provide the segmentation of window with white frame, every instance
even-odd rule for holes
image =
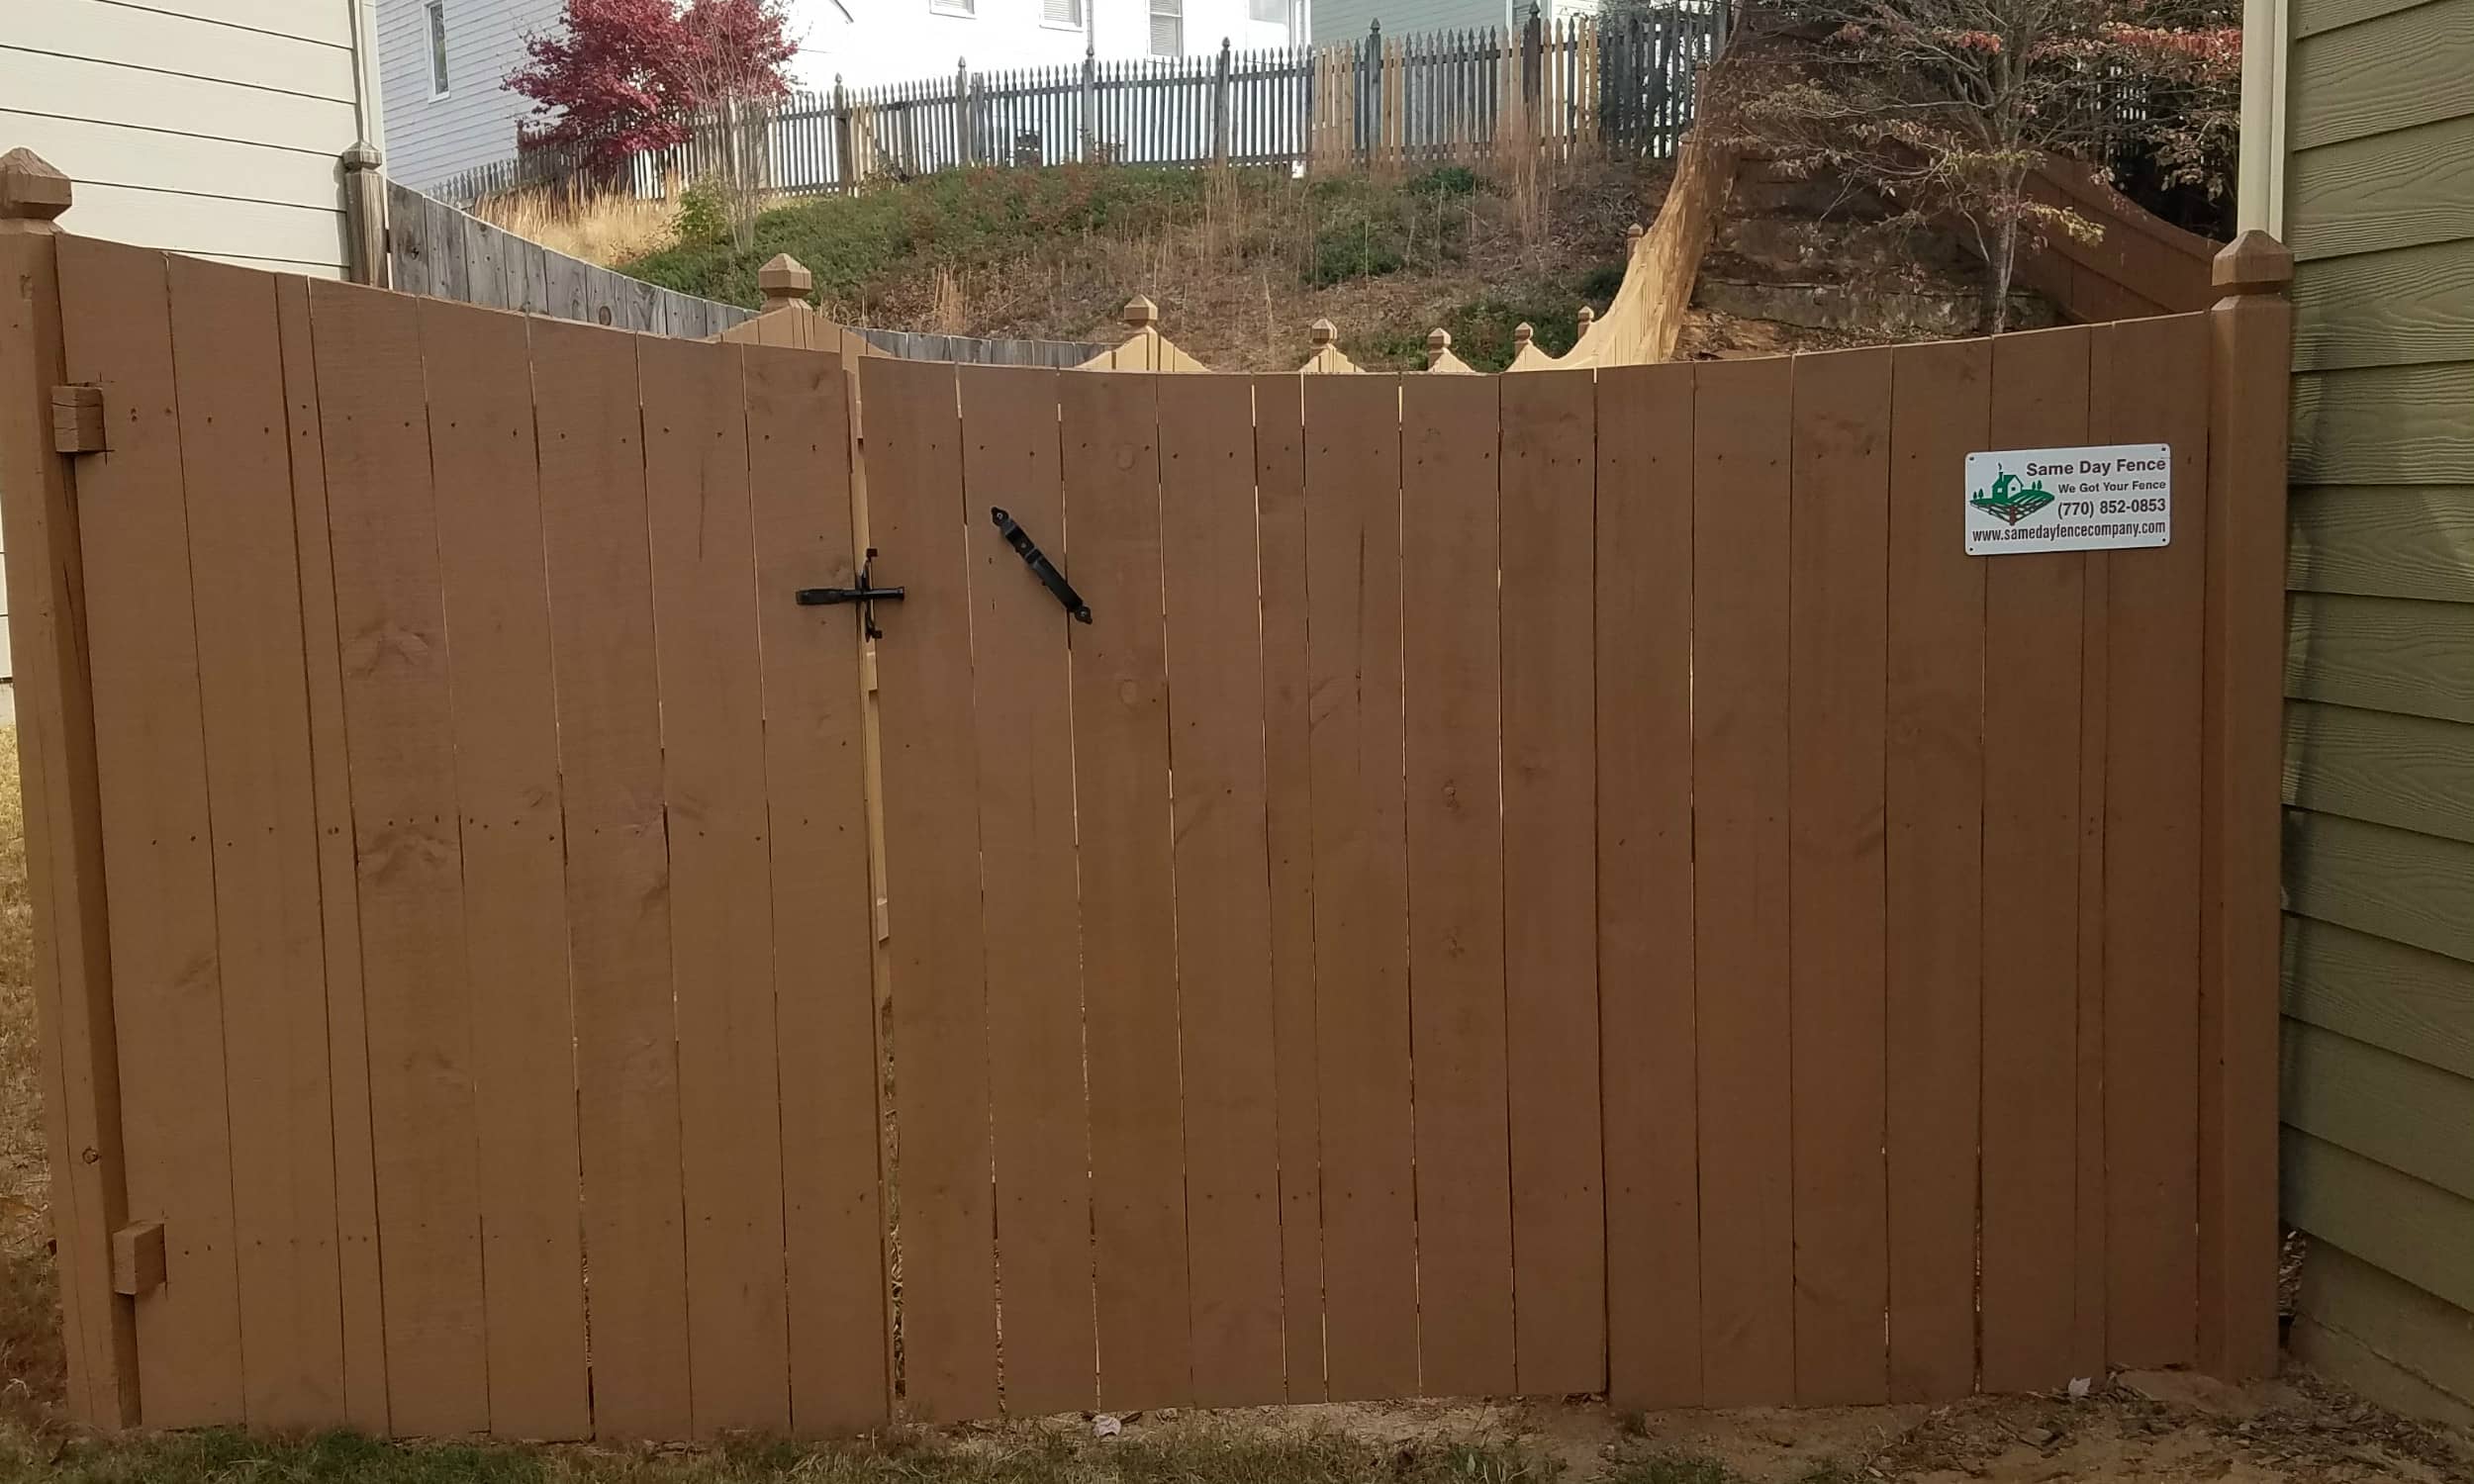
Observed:
[[[1183,54],[1183,0],[1150,0],[1150,51],[1152,55],[1173,56]]]
[[[1285,23],[1288,19],[1289,0],[1249,0],[1249,16],[1252,21],[1270,23]]]
[[[427,0],[425,12],[429,63],[429,95],[434,98],[447,96],[449,89],[444,0]]]
[[[930,0],[930,9],[940,13],[953,15],[976,16],[976,0]]]
[[[1079,28],[1084,24],[1084,0],[1041,0],[1041,19],[1044,25]]]

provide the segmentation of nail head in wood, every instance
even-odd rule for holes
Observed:
[[[54,451],[65,454],[101,452],[108,448],[101,387],[82,385],[54,386],[50,395]]]
[[[157,1221],[132,1223],[112,1235],[112,1267],[114,1290],[122,1295],[143,1296],[162,1286],[168,1274],[163,1225]]]
[[[31,150],[19,146],[0,155],[0,220],[48,222],[60,216],[71,204],[71,186],[67,177]]]
[[[786,253],[780,253],[764,264],[758,271],[758,285],[768,310],[808,300],[813,285],[813,274],[796,259]]]
[[[2281,292],[2289,286],[2294,276],[2294,259],[2291,250],[2269,233],[2254,230],[2245,232],[2218,252],[2212,262],[2212,279],[2214,286],[2230,295]]]
[[[1160,313],[1155,303],[1146,297],[1138,295],[1127,301],[1122,312],[1123,323],[1130,327],[1138,329],[1156,326],[1160,319]]]

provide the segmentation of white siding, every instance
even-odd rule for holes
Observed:
[[[504,87],[506,77],[525,63],[524,37],[555,30],[562,8],[559,0],[443,0],[449,88],[445,96],[431,97],[429,41],[424,0],[380,0],[378,40],[382,93],[387,117],[386,167],[389,177],[420,190],[470,168],[514,155],[519,122],[530,115],[531,102]]]
[[[0,147],[29,146],[73,179],[75,203],[62,225],[79,233],[333,276],[346,261],[336,157],[358,137],[358,70],[352,46],[352,0],[11,0],[0,34]]]

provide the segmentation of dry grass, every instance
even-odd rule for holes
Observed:
[[[0,1416],[21,1424],[35,1421],[61,1392],[64,1376],[48,1223],[48,1178],[43,1125],[33,970],[32,910],[28,889],[16,728],[0,726]]]
[[[472,214],[514,233],[573,257],[605,266],[613,266],[663,248],[676,238],[677,210],[673,204],[609,193],[582,195],[538,189],[490,198],[476,204]]]

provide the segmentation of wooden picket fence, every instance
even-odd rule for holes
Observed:
[[[656,197],[703,178],[742,180],[757,189],[789,193],[835,192],[882,180],[974,166],[1098,162],[1147,165],[1301,165],[1312,171],[1488,159],[1505,152],[1559,159],[1602,152],[1641,158],[1671,158],[1690,121],[1698,72],[1720,52],[1732,12],[1724,0],[1678,0],[1608,24],[1588,15],[1530,20],[1520,27],[1384,35],[1379,24],[1364,41],[1317,47],[1231,50],[1186,56],[1101,59],[1042,68],[955,72],[882,87],[797,93],[779,106],[745,106],[693,121],[685,143],[640,154],[616,174],[571,148],[534,148],[424,188],[457,204],[522,189],[597,188],[623,179],[639,194]]]
[[[92,1421],[543,1438],[827,1434],[891,1421],[1342,1398],[1607,1391],[1623,1407],[1936,1400],[2157,1364],[2249,1375],[2273,1365],[2277,767],[2286,310],[2257,243],[2227,259],[2236,296],[2209,314],[1791,358],[1473,376],[1134,374],[949,364],[647,336],[49,235],[43,192],[16,180],[0,196],[0,435],[71,1405]],[[2171,444],[2174,536],[2164,549],[1970,559],[1960,541],[1965,452],[2116,440]],[[1080,622],[998,528],[996,506],[1079,590]],[[806,605],[866,576],[901,600]],[[882,787],[867,768],[869,694],[881,709]]]

